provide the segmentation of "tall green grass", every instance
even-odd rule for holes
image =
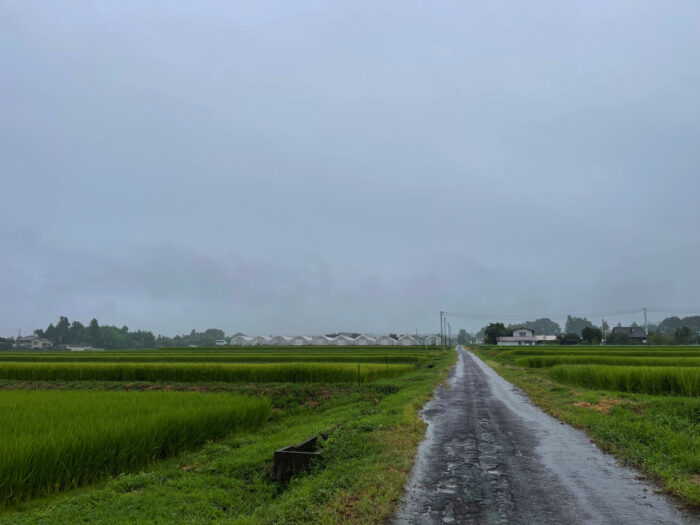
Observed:
[[[668,349],[661,349],[653,347],[624,347],[624,350],[619,347],[602,347],[564,347],[556,349],[541,348],[508,350],[499,353],[498,356],[538,356],[551,355],[555,356],[568,355],[589,355],[612,356],[638,356],[661,357],[700,357],[700,347],[679,349],[679,347],[672,347]]]
[[[665,366],[696,367],[700,366],[700,357],[661,357],[639,356],[611,356],[589,355],[563,355],[561,356],[532,356],[515,359],[514,364],[525,367],[536,368],[542,368],[549,367],[561,364],[599,364],[619,366]]]
[[[558,365],[549,369],[549,375],[557,381],[585,388],[610,390],[658,395],[670,395],[695,397],[700,395],[700,368],[686,367],[654,367],[632,366],[578,365]]]
[[[19,500],[89,483],[105,475],[123,471],[156,459],[169,456],[240,429],[255,427],[268,419],[271,405],[267,399],[219,394],[156,392],[99,392],[91,393],[67,391],[2,391],[0,397],[0,506]]]
[[[415,369],[415,365],[395,364],[303,363],[263,364],[239,363],[235,364],[169,363],[38,363],[3,362],[0,365],[0,379],[43,381],[63,380],[67,381],[88,380],[121,381],[170,381],[185,382],[206,381],[231,382],[357,382],[359,365],[359,381],[366,382],[382,378],[397,377]]]

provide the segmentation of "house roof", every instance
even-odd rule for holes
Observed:
[[[512,327],[511,330],[512,331],[514,332],[520,330],[528,330],[535,334],[535,330],[531,328],[524,326],[519,326],[517,327]]]

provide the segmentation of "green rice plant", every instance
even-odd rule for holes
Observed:
[[[532,368],[542,368],[549,367],[561,364],[599,364],[615,366],[665,366],[696,367],[700,367],[700,357],[664,357],[642,356],[612,356],[590,355],[564,355],[560,356],[534,356],[519,358],[514,360],[514,365]]]
[[[267,420],[271,410],[269,399],[219,394],[158,392],[87,392],[45,391],[2,391],[0,395],[0,506],[23,499],[89,483],[103,476],[123,471],[201,444],[208,440],[224,436],[237,430],[256,427]]]
[[[585,388],[632,392],[656,395],[670,395],[695,397],[700,395],[700,368],[690,367],[660,367],[624,366],[584,365],[558,365],[549,369],[549,374],[554,380]]]
[[[244,363],[230,364],[172,363],[36,363],[4,362],[0,364],[0,379],[43,381],[61,380],[65,381],[88,380],[121,381],[163,381],[196,382],[210,381],[225,382],[327,382],[331,383],[344,382],[366,382],[381,378],[397,377],[415,369],[415,365],[397,364],[300,363],[270,364]]]
[[[0,361],[9,362],[128,362],[132,363],[163,362],[185,363],[192,362],[212,363],[261,362],[279,363],[296,362],[335,362],[358,363],[420,363],[428,360],[429,356],[425,354],[407,353],[394,353],[380,354],[376,352],[370,354],[366,353],[318,353],[312,354],[284,352],[280,353],[257,353],[253,352],[228,354],[220,353],[153,353],[149,352],[124,354],[114,352],[70,353],[63,352],[59,353],[31,353],[4,355],[0,353]]]

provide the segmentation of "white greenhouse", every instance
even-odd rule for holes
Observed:
[[[299,346],[310,345],[312,340],[310,337],[304,336],[296,336],[291,338],[290,343],[291,345],[295,346]]]
[[[424,343],[425,345],[432,346],[436,346],[440,345],[440,337],[436,335],[430,335],[426,337],[425,336]]]
[[[324,335],[318,335],[313,337],[312,336],[311,343],[312,345],[325,346],[330,346],[335,344],[335,340]]]
[[[418,345],[418,344],[417,340],[413,337],[409,335],[403,335],[399,337],[398,341],[398,345],[407,346],[413,346]]]
[[[364,346],[376,344],[376,340],[374,338],[364,335],[360,335],[353,340],[352,344],[358,346]]]
[[[271,336],[268,344],[282,346],[291,344],[291,338],[284,336]]]
[[[254,344],[254,338],[242,335],[238,335],[231,338],[229,344],[239,346],[250,346]]]
[[[392,346],[396,344],[396,340],[388,336],[381,336],[376,339],[376,344],[382,346]]]

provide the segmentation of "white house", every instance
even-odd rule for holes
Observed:
[[[53,344],[50,340],[39,337],[35,335],[31,335],[18,338],[14,345],[15,347],[24,348],[37,349],[41,350],[45,349],[52,348]]]
[[[291,338],[290,343],[291,345],[295,346],[310,345],[312,341],[313,340],[309,337],[305,336],[296,336]]]
[[[376,340],[373,338],[365,335],[361,335],[357,337],[352,341],[353,346],[354,345],[359,346],[363,346],[372,345],[376,344]]]
[[[243,335],[235,335],[230,340],[230,345],[241,346],[250,346],[255,344],[254,341],[255,338]]]
[[[324,335],[318,335],[312,337],[311,342],[312,345],[325,346],[335,345],[335,340]]]
[[[386,336],[381,336],[376,339],[376,344],[382,346],[391,346],[396,344],[396,340],[390,337],[385,335]]]
[[[398,341],[398,345],[405,346],[413,346],[418,345],[418,341],[413,337],[409,335],[403,335],[399,337]]]
[[[534,346],[537,342],[534,330],[523,327],[519,327],[514,329],[511,336],[503,336],[497,338],[497,344],[500,346]]]
[[[430,336],[426,336],[424,340],[424,344],[430,346],[436,346],[440,345],[440,337],[436,335],[428,335]]]
[[[256,336],[252,338],[251,344],[255,346],[264,345],[270,344],[269,343],[268,339],[262,336]]]

